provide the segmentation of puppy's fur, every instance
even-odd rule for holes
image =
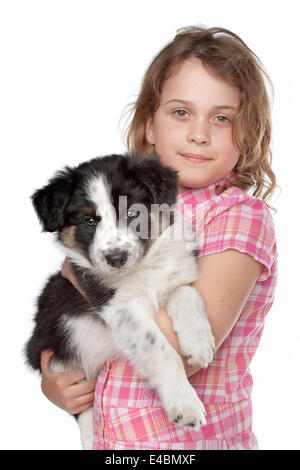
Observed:
[[[214,349],[214,341],[201,297],[189,284],[197,279],[197,267],[194,250],[187,249],[185,236],[173,238],[170,230],[182,221],[177,212],[173,218],[153,211],[154,204],[171,206],[176,202],[177,176],[174,171],[161,165],[155,155],[142,160],[138,155],[112,155],[93,159],[74,168],[66,168],[55,175],[46,186],[35,192],[31,199],[44,230],[57,233],[57,239],[70,259],[77,281],[86,294],[87,300],[58,272],[50,277],[38,300],[34,331],[26,346],[27,361],[32,368],[40,371],[40,353],[48,347],[55,351],[51,364],[52,371],[63,371],[77,368],[84,370],[87,380],[96,376],[103,362],[122,356],[129,359],[138,371],[157,391],[170,421],[196,430],[205,423],[205,410],[195,391],[187,379],[181,358],[170,345],[157,326],[154,317],[160,307],[166,307],[178,336],[182,354],[188,357],[188,363],[205,367],[211,361]],[[78,415],[83,448],[92,448],[93,432],[91,409]],[[158,236],[150,238],[152,227],[158,228]],[[149,228],[142,234],[137,229],[139,224]],[[127,205],[120,204],[120,196],[127,197]],[[136,211],[137,204],[143,205],[145,211]],[[193,232],[189,230],[190,243]]]

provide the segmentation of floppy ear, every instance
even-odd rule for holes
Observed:
[[[178,179],[176,171],[168,167],[162,165],[156,155],[152,155],[148,157],[135,157],[138,159],[137,178],[147,190],[154,204],[161,204],[166,203],[170,206],[176,203],[177,189],[177,181]]]
[[[64,222],[64,210],[70,198],[72,182],[71,181],[71,169],[67,167],[65,169],[59,172],[50,180],[49,184],[38,190],[31,196],[32,202],[40,221],[44,231],[53,232],[61,228]]]

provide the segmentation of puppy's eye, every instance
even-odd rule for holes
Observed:
[[[129,219],[133,219],[133,218],[137,217],[137,212],[129,209],[127,212],[127,216]]]
[[[93,227],[97,225],[97,220],[95,218],[91,217],[86,217],[85,220],[85,225],[89,227]]]

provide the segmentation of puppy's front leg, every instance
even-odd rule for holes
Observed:
[[[137,297],[127,302],[121,307],[106,312],[104,319],[111,328],[113,338],[118,348],[134,365],[139,373],[147,379],[152,387],[157,390],[162,404],[167,413],[169,420],[192,429],[197,429],[205,423],[205,408],[187,379],[181,358],[168,342],[155,323],[153,309],[147,298]]]
[[[187,285],[178,287],[171,292],[166,307],[169,315],[172,320],[174,330],[177,334],[181,353],[187,357],[188,364],[193,365],[198,365],[205,368],[212,360],[215,348],[215,343],[210,324],[208,320],[203,300],[196,288]]]

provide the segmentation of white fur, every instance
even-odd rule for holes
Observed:
[[[112,203],[109,185],[104,175],[100,175],[91,180],[88,187],[88,194],[91,200],[94,204],[96,208],[96,215],[101,216],[101,220],[97,227],[93,242],[90,248],[90,255],[92,262],[104,276],[114,275],[116,270],[106,262],[106,256],[111,251],[126,251],[128,257],[126,267],[118,269],[118,276],[122,275],[133,267],[141,257],[143,253],[142,245],[138,241],[138,237],[131,231],[127,229],[127,225],[123,226],[117,222],[116,212]]]
[[[70,350],[75,346],[79,355],[81,360],[81,367],[84,371],[87,379],[91,379],[96,377],[99,369],[99,365],[103,364],[108,360],[112,360],[120,354],[112,342],[111,336],[107,330],[99,320],[90,316],[82,316],[70,318],[71,317],[64,316],[62,320],[63,326],[66,329],[71,333]]]
[[[87,410],[81,413],[80,414],[78,418],[78,424],[80,428],[81,437],[81,441],[83,449],[88,450],[92,450],[93,448],[93,435],[94,437],[93,428],[93,409],[92,407]]]

